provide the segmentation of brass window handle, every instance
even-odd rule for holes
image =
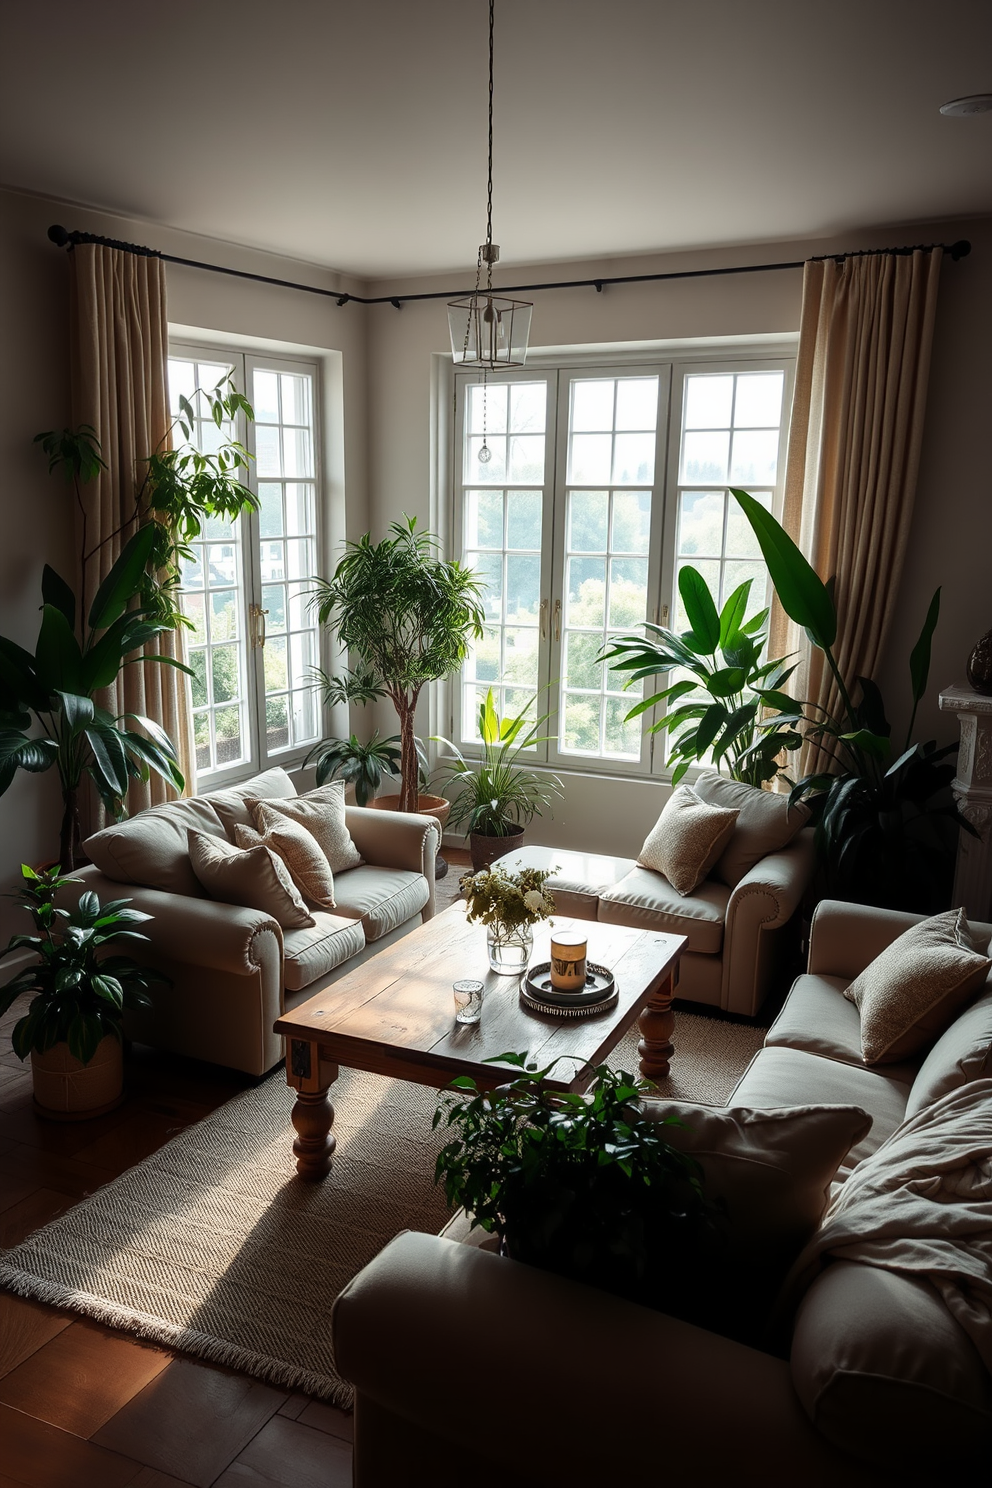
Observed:
[[[540,602],[540,635],[542,640],[547,638],[547,618],[548,600],[543,598]]]
[[[556,642],[560,641],[561,637],[561,626],[562,600],[559,598],[555,600],[554,611],[555,637]]]
[[[264,648],[266,641],[266,627],[265,616],[270,612],[257,603],[252,603],[249,607],[251,626],[251,643],[253,649]]]

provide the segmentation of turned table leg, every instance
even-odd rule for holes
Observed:
[[[640,1058],[640,1073],[645,1079],[658,1080],[668,1075],[673,1047],[671,1037],[674,1027],[674,1013],[671,1006],[675,991],[675,975],[671,972],[651,994],[638,1020],[641,1037],[638,1047]]]
[[[337,1066],[321,1065],[318,1044],[290,1038],[287,1054],[287,1080],[296,1093],[296,1102],[290,1117],[297,1134],[293,1147],[299,1176],[308,1181],[321,1181],[331,1169],[336,1140],[331,1133],[334,1111],[329,1096],[329,1087],[338,1072]]]

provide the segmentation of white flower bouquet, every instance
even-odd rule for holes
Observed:
[[[525,867],[516,873],[497,867],[464,875],[460,880],[460,886],[468,907],[467,918],[471,921],[507,930],[523,926],[531,926],[551,916],[555,909],[554,899],[544,886],[551,875],[551,871]]]

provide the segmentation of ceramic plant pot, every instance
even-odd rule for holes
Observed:
[[[470,852],[473,871],[477,872],[487,867],[503,855],[519,848],[522,844],[524,833],[524,827],[516,827],[506,834],[498,836],[474,832],[470,834]]]
[[[103,1114],[119,1105],[123,1098],[123,1068],[121,1043],[114,1035],[107,1035],[100,1042],[92,1059],[85,1066],[70,1053],[68,1045],[62,1041],[43,1053],[31,1051],[35,1104],[38,1114],[56,1120],[79,1120]]]

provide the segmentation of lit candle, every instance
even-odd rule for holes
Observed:
[[[551,984],[555,990],[563,992],[577,992],[585,986],[586,974],[587,939],[577,934],[562,933],[551,937]]]

